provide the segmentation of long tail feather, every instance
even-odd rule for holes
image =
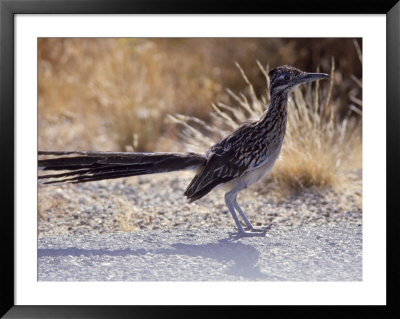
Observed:
[[[193,153],[164,153],[120,152],[84,152],[50,151],[39,151],[38,156],[49,156],[52,158],[38,159],[38,166],[39,170],[48,171],[63,171],[55,174],[38,175],[41,184],[66,183],[77,183],[132,176],[166,172],[189,169],[193,169],[205,164],[206,160],[204,155]]]

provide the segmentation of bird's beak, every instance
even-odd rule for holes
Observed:
[[[308,82],[310,82],[322,79],[329,78],[329,75],[324,73],[304,73],[303,75],[298,78],[298,82],[297,84]]]

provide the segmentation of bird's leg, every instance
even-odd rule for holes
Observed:
[[[239,205],[237,201],[237,196],[235,196],[233,200],[233,203],[234,207],[239,214],[242,218],[246,225],[249,230],[255,232],[260,232],[262,233],[269,229],[269,226],[263,227],[254,227],[248,219],[247,217]]]
[[[244,214],[240,209],[239,214],[243,217],[244,215],[244,220],[246,224],[249,228],[253,230],[253,231],[246,231],[241,224],[239,219],[235,211],[235,206],[237,191],[233,190],[225,194],[225,201],[228,208],[231,213],[234,220],[239,231],[239,235],[242,236],[261,236],[265,235],[265,231],[254,231],[254,227],[253,227]],[[250,225],[251,227],[248,226]]]
[[[246,225],[248,229],[253,230],[254,228],[250,221],[249,221],[247,217],[237,202],[237,194],[235,194],[235,196],[233,198],[233,205],[236,210],[242,218]]]
[[[228,208],[233,218],[240,233],[244,233],[245,232],[242,225],[241,224],[237,215],[234,208],[233,202],[232,198],[233,199],[235,195],[236,194],[231,191],[225,194],[225,201]]]

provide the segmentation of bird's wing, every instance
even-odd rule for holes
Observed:
[[[259,146],[251,141],[251,134],[252,130],[249,125],[243,125],[224,139],[215,145],[206,153],[207,161],[204,166],[192,180],[184,193],[191,202],[204,196],[215,187],[220,184],[225,183],[244,174],[248,171],[254,169],[255,164],[250,161],[258,159],[252,155],[255,147]]]
[[[216,153],[210,155],[206,164],[202,170],[194,177],[189,185],[186,190],[184,194],[191,202],[200,198],[204,196],[215,187],[221,184],[229,181],[240,175],[240,168],[234,166],[234,163],[231,163],[230,160],[232,156],[229,151],[222,155],[214,154]]]

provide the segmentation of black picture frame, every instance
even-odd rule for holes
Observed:
[[[313,317],[323,313],[345,318],[366,314],[381,318],[391,318],[399,315],[398,298],[396,292],[400,283],[398,274],[399,264],[395,257],[399,236],[396,230],[398,210],[396,184],[398,178],[397,167],[399,162],[400,110],[400,92],[399,88],[400,72],[399,60],[400,54],[400,4],[398,0],[382,1],[353,0],[349,1],[332,0],[318,1],[313,0],[303,1],[271,1],[236,3],[210,1],[146,0],[127,1],[121,0],[56,0],[50,1],[0,0],[1,37],[0,106],[0,179],[3,185],[1,194],[2,210],[2,228],[1,233],[2,253],[1,305],[0,314],[6,318],[113,318],[187,316],[194,317],[212,314],[223,316],[232,311],[235,316],[247,316],[250,311],[262,311],[269,315],[278,314],[282,316],[291,315]],[[14,212],[15,204],[14,190],[15,186],[14,119],[14,19],[16,14],[143,14],[147,13],[158,14],[229,14],[233,13],[258,14],[327,14],[385,14],[387,21],[386,37],[387,43],[387,98],[386,102],[387,122],[387,213],[387,305],[374,307],[364,306],[352,307],[344,306],[314,307],[302,306],[290,307],[248,308],[204,307],[178,307],[164,306],[160,307],[136,306],[16,306],[14,300]],[[375,112],[380,112],[381,104]]]

